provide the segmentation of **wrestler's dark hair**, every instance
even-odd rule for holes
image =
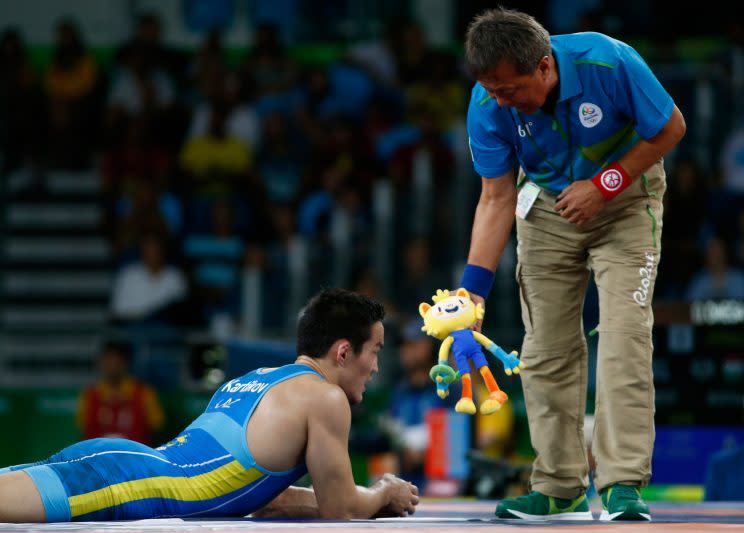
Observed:
[[[500,7],[487,10],[475,17],[468,27],[465,40],[465,56],[467,68],[474,77],[479,78],[498,66],[503,61],[511,62],[519,74],[529,74],[534,72],[543,57],[551,54],[550,38],[547,30],[528,14],[515,10]]]
[[[345,339],[350,342],[353,350],[358,353],[371,336],[371,328],[374,323],[383,320],[385,314],[384,307],[376,301],[363,295],[342,289],[325,289],[313,297],[300,313],[297,329],[297,354],[318,358],[323,357],[338,339]]]

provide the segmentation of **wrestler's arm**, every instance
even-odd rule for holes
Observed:
[[[282,517],[305,518],[369,518],[375,516],[401,516],[408,513],[413,513],[418,502],[418,492],[416,486],[387,474],[371,488],[360,487],[354,483],[348,451],[348,439],[351,421],[351,414],[348,401],[341,389],[325,388],[322,393],[309,395],[306,400],[314,405],[308,405],[308,436],[305,460],[313,482],[313,488],[289,487],[268,504],[251,515],[257,518]]]
[[[336,387],[328,387],[309,401],[315,404],[308,408],[308,438],[306,452],[306,463],[311,476],[318,507],[318,516],[325,518],[369,518],[379,514],[402,516],[413,513],[418,502],[418,491],[414,485],[388,474],[369,488],[358,486],[354,482],[348,450],[348,441],[351,422],[351,410],[344,392]]]
[[[297,518],[319,518],[319,513],[317,499],[314,490],[309,488],[290,486],[265,506],[250,515],[256,518],[288,517]]]

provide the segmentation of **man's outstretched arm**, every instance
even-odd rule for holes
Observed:
[[[476,209],[472,226],[471,239],[466,270],[459,285],[469,290],[472,301],[484,305],[493,279],[493,273],[496,269],[511,232],[514,221],[517,195],[514,179],[514,172],[510,170],[501,176],[492,178],[483,177],[481,193]],[[483,273],[478,281],[467,272],[480,269]],[[483,319],[476,321],[474,329],[480,332]],[[490,278],[490,282],[483,284]]]

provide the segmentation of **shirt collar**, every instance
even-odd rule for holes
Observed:
[[[559,97],[559,102],[580,94],[582,91],[582,87],[576,67],[569,53],[559,45],[553,41],[551,41],[552,50],[558,66],[560,84]]]

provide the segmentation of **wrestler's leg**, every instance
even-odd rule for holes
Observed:
[[[46,520],[45,511],[39,491],[36,485],[29,475],[23,471],[11,471],[0,475],[0,522],[42,522]]]

